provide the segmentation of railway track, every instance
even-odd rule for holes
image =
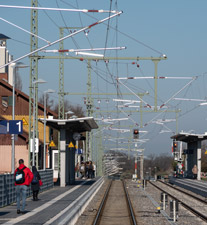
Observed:
[[[131,225],[135,225],[137,224],[133,209],[127,190],[126,186],[124,181],[116,180],[111,180],[107,189],[104,195],[103,199],[97,212],[96,216],[94,220],[93,225],[104,225],[108,224]]]
[[[159,180],[158,182],[159,182],[169,187],[174,189],[175,190],[182,192],[184,194],[189,196],[190,197],[195,199],[196,200],[201,202],[202,203],[207,204],[206,198],[205,200],[200,197],[194,196],[196,195],[191,194],[188,192],[174,186],[170,184]]]
[[[188,201],[184,200],[180,197],[175,197],[179,195],[174,193],[172,193],[169,189],[168,191],[164,188],[161,187],[157,185],[153,182],[149,181],[149,183],[161,191],[166,193],[167,195],[173,199],[178,201],[180,204],[181,205],[189,211],[204,221],[207,222],[207,217],[206,215],[207,211],[203,208],[206,208],[207,206],[207,205],[206,201],[199,198],[186,192],[167,184],[163,182],[160,182],[163,184],[167,186],[167,187],[177,191],[177,193],[181,192],[183,198],[185,194],[186,195],[188,199]],[[201,203],[204,205],[202,206],[196,207],[198,206],[196,205],[198,204]],[[194,199],[198,203],[194,202],[192,204],[192,199]],[[201,210],[201,207],[204,209],[205,210]],[[191,200],[190,198],[191,196]]]

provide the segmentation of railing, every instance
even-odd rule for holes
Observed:
[[[15,202],[16,202],[16,195],[14,181],[14,174],[1,174],[0,177],[0,207],[3,207],[11,204]],[[47,169],[49,170],[42,170],[38,171],[41,177],[43,184],[40,189],[40,192],[42,192],[51,188],[53,188],[53,170],[51,169]],[[29,187],[27,191],[27,197],[28,197],[32,195],[31,187]]]

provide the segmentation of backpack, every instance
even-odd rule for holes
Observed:
[[[31,183],[34,184],[35,184],[39,183],[38,174],[36,171],[33,175],[33,179]]]
[[[23,184],[25,181],[25,174],[23,170],[27,167],[23,167],[22,169],[17,168],[17,170],[15,176],[15,180],[16,184]]]

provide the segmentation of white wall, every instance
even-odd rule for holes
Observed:
[[[0,46],[0,66],[5,64],[6,62],[6,47],[4,46]],[[4,67],[0,69],[0,73],[5,73],[6,72],[6,68]]]

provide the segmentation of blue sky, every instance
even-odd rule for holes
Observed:
[[[65,41],[63,46],[67,49],[126,46],[127,50],[117,51],[106,51],[105,56],[146,57],[158,57],[165,53],[168,58],[158,63],[158,76],[177,77],[199,77],[175,97],[177,98],[200,99],[206,99],[207,71],[206,65],[207,51],[206,43],[207,37],[206,23],[207,19],[206,9],[207,1],[203,0],[198,1],[190,0],[175,1],[157,0],[132,1],[63,0],[39,0],[39,4],[43,7],[93,9],[109,9],[111,4],[111,9],[123,10],[123,14],[110,20],[110,28],[107,33],[107,23],[98,25],[92,28],[86,36],[83,32]],[[117,96],[101,95],[106,92],[117,92],[111,77],[142,76],[154,76],[154,65],[152,61],[138,61],[139,68],[129,60],[127,61],[116,61],[106,64],[102,62],[92,62],[92,92],[101,94],[95,96],[94,105],[104,110],[115,110],[115,103],[111,100]],[[93,13],[89,16],[83,13],[67,12],[49,12],[39,11],[39,36],[51,42],[59,38],[59,26],[80,27],[89,25],[108,16],[108,14],[97,14]],[[160,124],[155,123],[157,119],[175,119],[175,113],[152,113],[144,112],[143,117],[143,123],[148,125],[140,130],[149,132],[143,137],[150,140],[146,143],[139,147],[145,148],[145,154],[171,153],[171,137],[176,130],[176,122],[164,123],[171,132],[161,133],[167,129]],[[181,108],[178,118],[178,131],[186,131],[193,130],[197,133],[204,133],[206,129],[206,106],[198,106],[200,102],[190,101],[181,101],[171,100],[168,105],[169,112]],[[76,60],[65,60],[65,92],[87,92],[87,63]],[[30,52],[30,36],[24,32],[0,20],[1,32],[11,38],[8,42],[8,48],[14,59]],[[47,84],[39,85],[39,94],[48,88],[55,89],[58,93],[58,72],[59,66],[58,59],[52,60],[39,60],[39,77],[46,80]],[[162,104],[186,85],[189,80],[178,79],[173,80],[158,80],[158,105]],[[30,10],[0,8],[0,17],[30,31]],[[144,102],[154,105],[154,80],[127,80],[125,84],[136,92],[150,92],[144,98]],[[133,121],[140,124],[140,113],[126,113],[130,115],[128,121],[119,123],[123,127],[136,127]],[[22,69],[20,73],[23,81],[23,91],[29,94],[29,69]],[[107,136],[128,138],[133,135],[130,133],[115,133],[115,131],[105,130],[103,136]],[[94,116],[99,118],[103,117],[122,118],[127,116],[121,112],[114,114],[109,112],[105,114],[97,112]],[[22,0],[14,1],[0,0],[0,4],[3,4],[30,6],[30,1]],[[84,106],[83,96],[73,96],[65,96],[72,103]],[[138,100],[136,96],[121,96],[125,99]],[[121,93],[130,92],[123,86],[119,86]],[[45,41],[39,40],[39,47],[46,45]],[[58,94],[51,94],[53,98],[58,102]],[[58,49],[58,45],[54,45],[48,49]],[[20,60],[29,65],[29,59]],[[119,143],[119,147],[125,147],[125,143]],[[55,55],[53,52],[46,55]],[[154,123],[148,124],[151,119]],[[110,100],[108,104],[106,100]]]

